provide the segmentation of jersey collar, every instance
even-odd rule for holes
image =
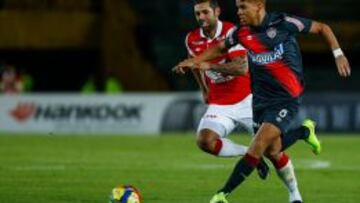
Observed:
[[[223,23],[219,20],[218,19],[217,24],[216,32],[213,38],[208,38],[205,34],[202,28],[200,28],[200,34],[202,38],[210,39],[212,40],[218,38],[221,34],[223,27]]]
[[[270,14],[266,13],[264,18],[260,25],[256,26],[252,26],[254,27],[252,28],[259,29],[266,27],[270,22],[270,18],[271,18]]]

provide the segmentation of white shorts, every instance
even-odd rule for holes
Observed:
[[[240,102],[232,105],[212,105],[214,104],[209,105],[207,110],[200,121],[197,131],[198,136],[202,129],[209,129],[217,133],[221,137],[225,137],[229,135],[236,127],[240,126],[245,129],[253,135],[253,125],[252,102],[252,93]]]

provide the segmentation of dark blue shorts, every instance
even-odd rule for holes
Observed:
[[[253,111],[254,129],[255,134],[261,125],[261,124],[265,122],[270,123],[276,126],[281,130],[282,134],[285,134],[291,127],[296,121],[297,123],[300,102],[297,100],[292,100],[294,101],[285,102],[273,105],[263,109],[255,110]]]

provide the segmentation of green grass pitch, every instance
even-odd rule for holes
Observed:
[[[0,203],[107,203],[109,194],[112,188],[119,184],[131,184],[140,189],[145,203],[207,203],[215,191],[224,183],[238,158],[217,158],[206,154],[197,149],[194,136],[175,134],[151,137],[142,135],[136,136],[59,136],[19,135],[13,136],[2,134],[0,138]],[[360,203],[360,136],[350,135],[331,136],[322,134],[323,152],[320,156],[314,156],[306,144],[299,141],[289,152],[295,165],[300,189],[306,203]],[[255,173],[239,188],[228,198],[231,203],[288,203],[287,192],[272,168],[270,179],[262,182]],[[237,142],[248,143],[250,139],[247,135],[231,135]]]

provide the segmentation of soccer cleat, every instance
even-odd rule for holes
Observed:
[[[211,200],[210,199],[210,203],[228,203],[227,199],[226,201],[226,196],[224,192],[220,192],[220,193],[215,194]]]
[[[290,202],[292,203],[304,203],[302,201],[298,200],[294,201]]]
[[[309,131],[309,135],[305,140],[312,148],[313,153],[317,155],[320,154],[321,150],[321,144],[319,140],[316,135],[315,130],[316,123],[313,121],[309,119],[307,119],[303,122],[302,126],[306,127]]]
[[[261,158],[259,165],[257,167],[257,172],[259,177],[263,180],[264,180],[268,177],[269,173],[270,172],[269,167],[263,158]]]

